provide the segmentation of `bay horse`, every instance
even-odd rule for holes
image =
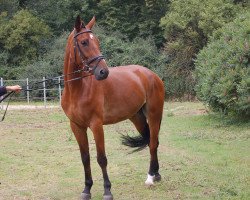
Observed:
[[[104,200],[112,200],[111,185],[107,171],[107,158],[105,153],[104,134],[103,125],[112,124],[128,119],[131,120],[140,134],[135,137],[123,136],[123,144],[140,149],[148,145],[150,150],[150,165],[145,185],[153,185],[154,181],[158,181],[162,178],[159,173],[159,167],[157,154],[157,150],[159,143],[158,136],[162,117],[164,100],[164,88],[163,83],[157,75],[148,69],[144,67],[136,65],[123,66],[108,68],[106,61],[100,52],[99,41],[91,30],[95,23],[95,16],[86,26],[79,16],[76,18],[74,30],[70,34],[68,38],[65,52],[64,65],[64,88],[61,105],[66,115],[69,119],[71,128],[79,145],[80,152],[85,174],[85,187],[81,195],[81,199],[86,200],[91,199],[90,191],[93,184],[90,163],[89,147],[87,133],[89,127],[93,133],[97,152],[97,161],[102,171],[104,182]]]

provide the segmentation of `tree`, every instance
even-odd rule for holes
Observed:
[[[12,19],[8,20],[3,20],[4,16],[0,21],[1,25],[0,34],[1,54],[5,56],[6,63],[10,66],[6,72],[5,76],[12,76],[8,78],[16,78],[14,66],[24,65],[37,58],[42,41],[49,37],[51,34],[49,27],[43,22],[34,16],[27,10],[20,10],[14,15]]]
[[[188,0],[184,1],[180,0],[172,0],[170,5],[169,12],[161,20],[161,26],[164,30],[164,35],[167,41],[165,45],[165,52],[169,57],[169,62],[166,67],[167,78],[172,86],[176,88],[168,95],[175,95],[182,96],[186,94],[194,95],[194,89],[195,82],[192,75],[192,71],[194,70],[194,60],[197,54],[207,43],[208,38],[213,32],[215,30],[221,27],[234,19],[240,7],[227,0],[209,0],[205,1],[195,0]]]
[[[14,13],[18,11],[19,4],[18,0],[11,0],[13,1],[5,0],[1,0],[0,3],[0,14],[4,14],[2,13],[5,12],[5,15],[9,17],[12,17]]]
[[[99,14],[97,14],[98,19],[100,19],[99,23],[104,27],[109,30],[114,31],[118,30],[128,37],[131,41],[132,40],[137,37],[141,37],[146,38],[152,36],[157,46],[160,47],[163,41],[163,34],[161,29],[159,25],[160,18],[165,14],[169,0],[158,0],[154,1],[148,0],[138,0],[134,1],[130,0],[129,1],[113,0],[103,0],[98,3]]]
[[[101,49],[103,54],[107,60],[109,65],[114,67],[116,66],[134,64],[142,65],[156,72],[162,77],[162,71],[164,64],[164,55],[160,54],[152,38],[148,38],[144,39],[138,37],[131,41],[126,38],[122,33],[118,32],[110,33],[99,27],[96,27],[94,30],[100,40],[101,45]]]
[[[209,41],[208,45],[198,54],[196,62],[196,68],[195,72],[197,80],[197,84],[196,89],[198,97],[207,104],[215,111],[219,111],[225,114],[232,113],[238,115],[236,116],[250,117],[250,42],[250,36],[249,32],[250,28],[250,11],[244,14],[239,16],[232,22],[215,31]]]
[[[68,37],[68,33],[64,32],[61,36],[56,38],[51,42],[45,45],[45,53],[44,53],[38,58],[35,61],[31,62],[25,66],[22,67],[18,76],[19,79],[27,78],[28,77],[32,79],[41,79],[42,77],[46,77],[48,78],[57,76],[62,75],[63,69],[64,54],[66,43]]]
[[[154,38],[155,43],[157,47],[162,47],[165,40],[164,41],[163,31],[161,27],[160,26],[160,19],[166,14],[167,8],[169,4],[169,0],[145,0],[146,5],[142,8],[143,17],[144,19],[140,22],[139,26],[140,32],[140,36],[145,37],[146,37],[150,36]]]
[[[26,0],[25,2],[25,6],[30,9],[33,14],[44,21],[53,31],[55,35],[60,35],[65,31],[70,31],[73,29],[76,16],[80,14],[84,20],[89,21],[94,15],[98,14],[97,3],[100,1],[96,0],[84,0],[86,1],[78,0],[65,0],[67,1],[49,0],[45,1],[41,0]]]

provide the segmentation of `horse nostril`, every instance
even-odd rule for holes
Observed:
[[[108,69],[102,68],[103,69],[98,69],[100,70],[96,71],[95,76],[97,80],[102,80],[107,78],[108,77],[109,71]]]
[[[105,74],[105,70],[103,69],[101,69],[100,72],[101,75],[104,75]]]

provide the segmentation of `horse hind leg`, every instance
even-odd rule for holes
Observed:
[[[154,181],[160,181],[161,177],[159,173],[159,167],[157,155],[157,148],[159,143],[158,140],[159,127],[158,125],[158,129],[154,129],[154,122],[150,127],[147,121],[147,119],[144,113],[146,113],[145,106],[138,112],[138,113],[131,118],[130,119],[133,123],[138,131],[141,135],[142,136],[132,138],[131,136],[127,142],[127,143],[130,142],[130,146],[134,147],[138,147],[140,143],[142,145],[136,150],[140,150],[147,145],[151,146],[150,147],[150,150],[151,158],[149,171],[147,179],[144,184],[149,185],[149,186],[154,184]],[[151,131],[152,130],[153,135],[155,136],[152,136]]]
[[[150,133],[150,141],[149,145],[150,151],[150,165],[147,179],[145,182],[146,185],[150,186],[154,184],[154,181],[160,181],[161,177],[159,173],[159,169],[158,154],[157,152],[159,144],[159,134],[162,117],[164,101],[164,96],[163,94],[161,99],[160,97],[159,99],[160,95],[154,94],[148,99],[145,107],[146,109],[147,120],[149,125]]]
[[[160,124],[159,120],[151,119],[149,119],[150,135],[150,142],[149,146],[150,152],[150,165],[147,178],[145,182],[146,186],[150,186],[154,184],[154,181],[160,181],[161,179],[161,175],[159,174],[159,170],[158,153],[157,153],[159,142],[158,136],[159,134]]]
[[[159,133],[162,115],[162,108],[161,104],[158,104],[159,107],[156,109],[151,109],[150,105],[145,105],[139,110],[137,114],[136,114],[132,117],[130,119],[133,123],[140,134],[140,136],[133,137],[127,136],[122,135],[122,144],[132,147],[137,148],[135,151],[137,151],[141,150],[147,146],[149,146],[150,150],[150,165],[148,174],[147,179],[144,183],[148,186],[154,185],[154,181],[159,181],[161,180],[161,176],[159,173],[159,167],[157,151],[159,143],[158,137]]]

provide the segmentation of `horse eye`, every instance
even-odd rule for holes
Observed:
[[[84,47],[88,46],[88,42],[89,44],[88,40],[85,40],[81,41],[81,43]]]

